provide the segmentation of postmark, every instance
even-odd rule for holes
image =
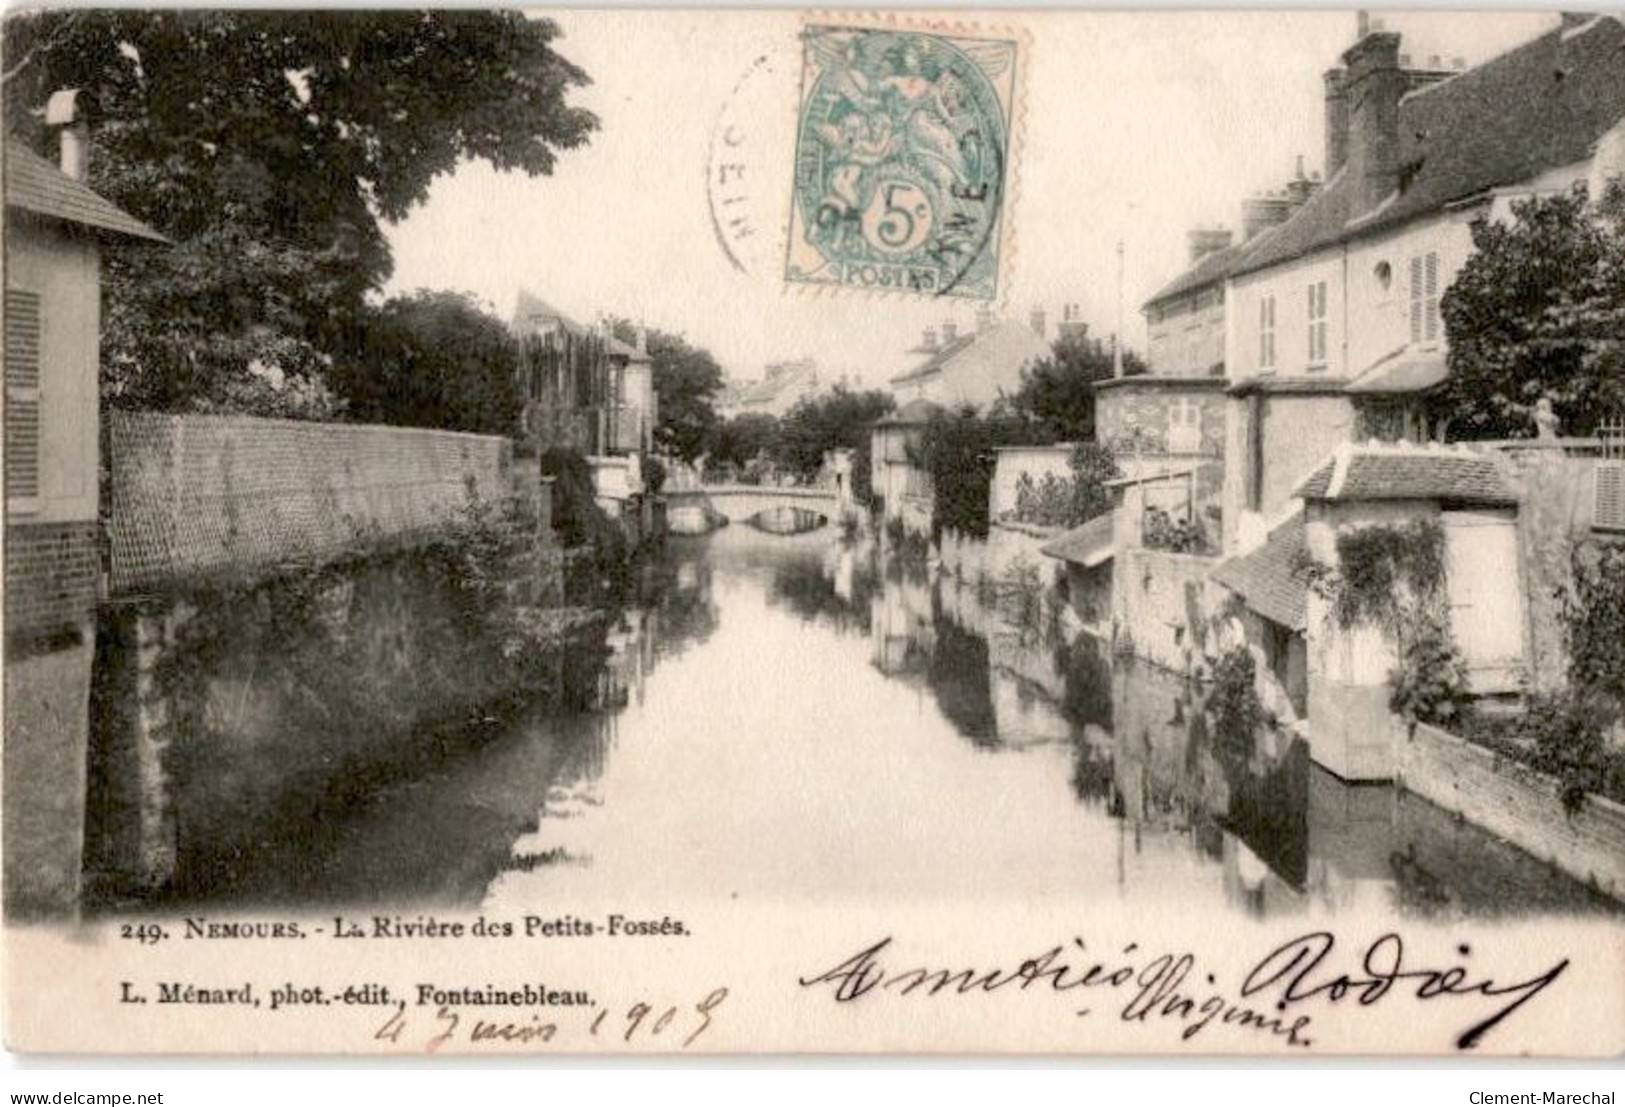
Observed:
[[[802,32],[803,60],[785,271],[786,283],[979,300],[997,298],[1007,203],[1014,177],[1014,99],[1021,61],[1018,38],[980,37],[927,29],[811,24]]]

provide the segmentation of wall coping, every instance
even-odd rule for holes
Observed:
[[[1141,374],[1094,382],[1092,387],[1097,393],[1121,390],[1142,386],[1154,390],[1184,390],[1224,392],[1231,383],[1228,378],[1221,376],[1186,376],[1154,374]]]
[[[1421,721],[1416,723],[1417,731],[1424,733],[1432,740],[1448,745],[1454,744],[1496,759],[1516,765],[1521,773],[1551,788],[1554,801],[1559,794],[1559,781],[1549,774],[1507,755]],[[1625,806],[1602,795],[1587,792],[1586,797],[1587,808],[1594,804],[1608,817],[1625,823]]]

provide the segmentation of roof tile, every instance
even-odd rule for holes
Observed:
[[[120,236],[166,243],[166,237],[124,211],[80,181],[69,176],[19,141],[8,139],[5,144],[3,184],[5,205],[36,215],[93,228]]]

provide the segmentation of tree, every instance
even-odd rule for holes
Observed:
[[[948,527],[970,537],[985,538],[989,529],[990,494],[996,461],[995,449],[1004,446],[1039,444],[1041,433],[1038,424],[999,410],[983,415],[968,406],[958,411],[934,413],[917,442],[908,447],[909,462],[929,474],[935,494],[933,524],[935,534]]]
[[[854,391],[838,384],[831,392],[801,399],[780,421],[780,429],[773,453],[780,465],[807,480],[817,475],[828,451],[845,448],[853,451],[854,494],[861,502],[869,499],[870,445],[873,424],[894,408],[894,400],[890,393],[878,390]]]
[[[228,407],[265,399],[257,378],[280,382],[318,380],[363,312],[364,296],[386,280],[392,264],[379,219],[398,220],[427,196],[430,182],[467,157],[535,175],[551,172],[558,151],[585,143],[597,120],[565,99],[588,76],[551,49],[558,27],[510,11],[55,10],[8,18],[1,57],[7,129],[41,144],[36,110],[55,88],[76,87],[93,127],[92,186],[172,239],[173,247],[111,249],[105,276],[104,378],[111,403],[169,409]]]
[[[693,345],[680,336],[652,329],[648,336],[648,349],[652,364],[652,377],[658,396],[659,420],[654,432],[656,442],[681,460],[691,463],[702,454],[714,435],[719,418],[711,399],[722,387],[723,375],[719,365],[707,350]]]
[[[1095,403],[1094,384],[1113,377],[1114,361],[1111,350],[1099,340],[1080,334],[1062,334],[1053,342],[1051,355],[1034,363],[1022,371],[1022,384],[1015,394],[1000,398],[1007,411],[1037,427],[1039,437],[1049,441],[1088,441],[1095,437],[1094,413]],[[1146,365],[1133,351],[1126,351],[1123,358],[1125,376],[1146,373]]]
[[[1599,204],[1589,207],[1583,192],[1515,203],[1511,223],[1484,222],[1473,225],[1474,252],[1445,294],[1440,306],[1449,342],[1449,378],[1430,400],[1430,414],[1442,420],[1451,439],[1527,437],[1534,433],[1533,413],[1540,398],[1548,396],[1565,434],[1588,435],[1603,418],[1625,414],[1625,187],[1616,182]]]
[[[471,297],[460,293],[420,290],[411,297],[397,297],[363,312],[349,346],[338,357],[330,373],[334,388],[346,403],[351,416],[362,421],[503,435],[514,434],[521,406],[515,383],[516,344],[502,321],[483,311]]]
[[[768,413],[752,412],[735,416],[718,424],[707,452],[712,460],[741,469],[748,463],[763,453],[768,452],[779,436],[779,420]]]

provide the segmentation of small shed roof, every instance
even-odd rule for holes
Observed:
[[[1346,391],[1353,394],[1400,395],[1427,391],[1443,383],[1448,377],[1448,367],[1445,353],[1438,349],[1422,349],[1406,346],[1378,360],[1346,386]]]
[[[168,241],[163,235],[124,211],[82,182],[69,176],[18,140],[6,139],[3,181],[5,206],[46,218],[83,226],[108,235],[162,242]]]
[[[1269,620],[1294,631],[1303,631],[1306,625],[1306,596],[1309,580],[1304,518],[1300,512],[1271,532],[1263,544],[1250,552],[1228,559],[1213,570],[1212,578],[1240,596],[1250,609]]]
[[[1493,455],[1460,447],[1370,443],[1362,445],[1344,444],[1295,488],[1294,496],[1309,500],[1336,501],[1412,499],[1484,504],[1517,504],[1518,496]]]
[[[1109,511],[1093,518],[1081,525],[1065,532],[1041,546],[1040,552],[1056,559],[1094,569],[1114,557],[1113,540],[1115,513]]]

